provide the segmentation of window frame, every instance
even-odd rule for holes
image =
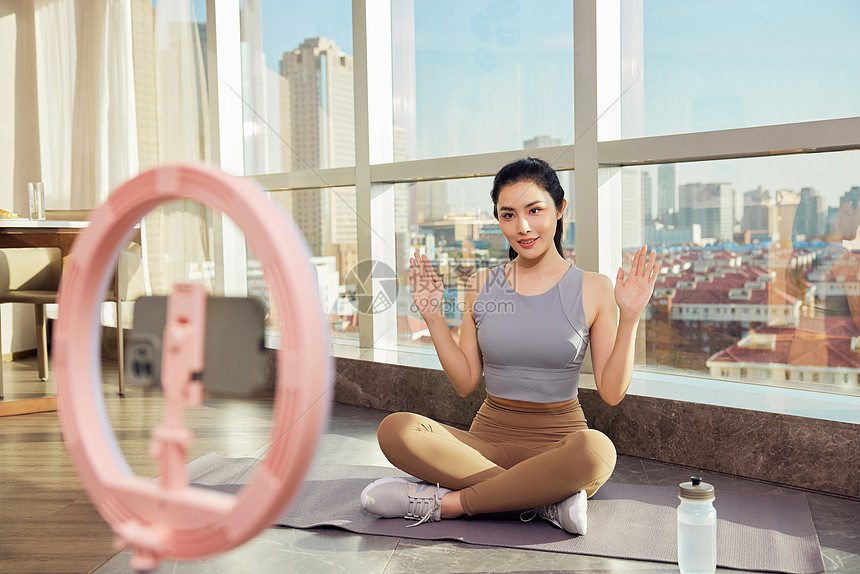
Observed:
[[[613,208],[620,204],[620,175],[621,167],[855,150],[860,150],[860,117],[801,122],[701,132],[621,139],[621,108],[616,104],[623,93],[621,34],[622,8],[642,11],[640,0],[573,0],[574,12],[572,27],[574,42],[574,105],[575,145],[531,149],[527,153],[553,162],[558,169],[575,169],[577,236],[595,239],[581,242],[577,250],[577,266],[602,273],[613,279],[621,261],[619,218],[613,216]],[[352,0],[356,166],[250,176],[270,192],[320,187],[320,179],[332,187],[355,186],[358,218],[371,223],[375,233],[362,224],[358,226],[358,259],[376,259],[394,266],[394,234],[384,223],[394,210],[393,184],[490,176],[502,165],[525,155],[522,150],[393,162],[391,23],[390,0]],[[359,322],[358,359],[400,363],[396,337],[396,312],[374,313],[372,320]],[[231,18],[214,18],[216,12],[238,13],[239,0],[207,0],[210,18],[218,29]],[[354,342],[334,340],[335,345],[353,349]],[[675,375],[693,383],[710,379]],[[228,129],[223,122],[217,123],[216,130]],[[412,347],[405,354],[422,354]],[[210,62],[216,45],[211,43]]]

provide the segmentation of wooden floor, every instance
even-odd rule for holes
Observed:
[[[90,503],[70,459],[63,441],[56,412],[0,417],[0,570],[3,574],[20,573],[89,573],[116,554],[110,529]],[[208,400],[204,405],[187,413],[188,426],[195,432],[195,441],[189,452],[189,460],[210,452],[217,452],[225,456],[247,456],[263,447],[269,436],[271,401],[230,401]],[[105,407],[118,442],[129,464],[136,474],[151,478],[158,474],[156,463],[148,457],[149,432],[161,421],[162,403],[159,393],[131,387],[123,398],[117,397],[115,368],[107,363],[102,378],[105,391]],[[35,359],[3,363],[7,400],[53,393],[52,385],[37,381]]]

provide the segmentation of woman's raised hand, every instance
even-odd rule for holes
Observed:
[[[409,280],[412,288],[412,295],[414,303],[418,311],[425,319],[431,315],[439,313],[444,293],[444,285],[442,279],[435,272],[427,256],[416,252],[410,260]]]
[[[649,257],[647,253],[647,246],[643,246],[635,253],[630,271],[626,278],[623,268],[619,268],[614,291],[616,302],[623,318],[638,318],[650,300],[659,270],[656,264],[656,252],[652,250]]]

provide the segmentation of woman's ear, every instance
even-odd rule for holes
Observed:
[[[557,213],[557,219],[561,219],[565,210],[567,204],[567,200],[563,199],[560,207],[558,208]]]

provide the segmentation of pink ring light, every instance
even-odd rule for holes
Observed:
[[[210,556],[242,544],[272,524],[300,487],[328,418],[332,370],[326,323],[317,300],[316,277],[305,242],[291,221],[251,183],[204,165],[163,166],[142,174],[119,187],[92,216],[89,227],[75,240],[59,293],[59,315],[54,333],[53,363],[58,386],[58,408],[63,435],[89,497],[122,543],[136,549],[132,565],[138,569],[155,568],[162,558],[185,560]],[[281,317],[281,347],[279,351],[271,446],[249,482],[236,496],[192,487],[166,489],[151,481],[133,474],[117,444],[105,411],[97,346],[100,326],[97,313],[122,244],[142,217],[162,203],[177,199],[192,199],[225,213],[241,228],[269,280],[271,295]]]

